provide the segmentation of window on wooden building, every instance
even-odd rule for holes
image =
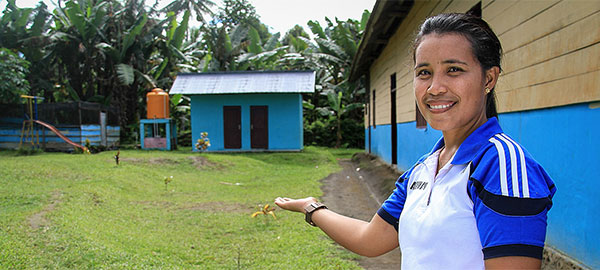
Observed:
[[[418,107],[415,102],[416,120],[416,128],[420,129],[424,129],[427,127],[427,123],[424,117],[420,111]]]
[[[372,107],[371,105],[372,112],[373,128],[376,128],[376,90],[373,90],[372,93]]]
[[[392,73],[390,77],[390,81],[391,115],[391,155],[392,153],[391,160],[391,164],[397,164],[397,143],[398,139],[397,128],[397,120],[396,111],[397,113],[396,104],[396,94],[397,90],[396,73]]]

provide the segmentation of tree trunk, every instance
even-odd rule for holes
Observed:
[[[335,148],[340,148],[341,146],[342,137],[341,128],[341,119],[337,114],[336,116],[336,122],[337,126],[336,137],[336,144]]]

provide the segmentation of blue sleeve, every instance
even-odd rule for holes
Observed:
[[[396,183],[396,187],[393,192],[388,198],[382,205],[378,211],[377,214],[383,219],[391,225],[398,231],[398,224],[400,215],[403,209],[404,204],[406,199],[406,190],[409,177],[411,169],[400,176]]]
[[[527,256],[541,259],[545,238],[547,222],[547,213],[552,205],[552,198],[556,190],[552,181],[543,169],[523,148],[505,135],[504,137],[496,139],[490,139],[491,144],[471,165],[472,174],[469,183],[469,193],[474,203],[474,212],[479,232],[485,259],[508,256]]]

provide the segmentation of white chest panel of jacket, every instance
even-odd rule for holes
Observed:
[[[473,211],[473,203],[468,194],[467,185],[470,171],[467,165],[454,165],[449,162],[436,174],[438,159],[440,151],[438,150],[417,167],[408,180],[406,201],[399,219],[399,242],[402,253],[402,270],[419,269],[484,269],[482,247]]]

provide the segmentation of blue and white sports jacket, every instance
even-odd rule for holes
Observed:
[[[442,137],[430,152],[424,156],[398,179],[395,190],[379,209],[378,215],[398,229],[400,246],[403,255],[402,262],[403,269],[451,269],[468,269],[483,268],[483,259],[508,256],[527,256],[541,259],[545,239],[547,214],[552,205],[552,198],[556,190],[553,182],[541,166],[519,144],[502,132],[496,118],[490,118],[463,142],[449,163],[436,174],[439,151],[445,144]]]

